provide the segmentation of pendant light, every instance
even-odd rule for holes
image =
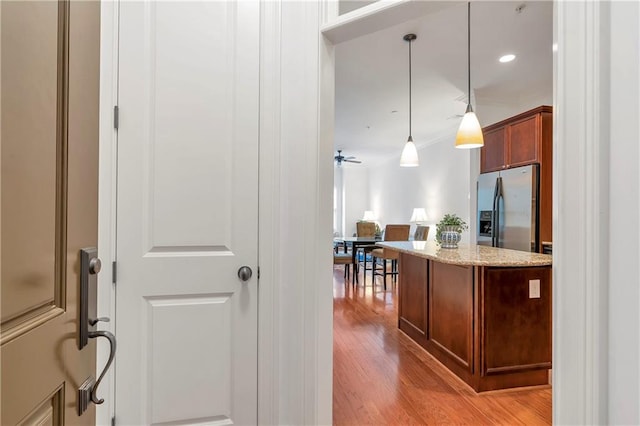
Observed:
[[[409,43],[409,136],[401,155],[400,162],[400,167],[417,167],[419,163],[417,150],[412,138],[411,131],[411,114],[412,116],[411,101],[411,43],[418,37],[414,34],[407,34],[402,38]]]
[[[468,2],[468,101],[467,108],[462,120],[456,136],[455,144],[456,148],[469,149],[482,147],[484,144],[482,130],[476,115],[473,110],[471,103],[470,83],[471,79],[470,52],[470,42],[471,38],[470,33],[470,2]]]

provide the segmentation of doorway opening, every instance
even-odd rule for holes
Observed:
[[[463,239],[475,242],[475,184],[479,171],[479,153],[453,150],[453,140],[466,103],[466,31],[457,31],[466,25],[466,5],[459,4],[436,10],[435,4],[425,15],[362,32],[357,38],[337,42],[335,46],[336,83],[335,150],[340,149],[362,160],[362,164],[336,166],[334,182],[334,236],[352,236],[365,211],[372,211],[379,224],[408,223],[413,208],[425,208],[430,224],[435,224],[445,213],[457,212],[473,226]],[[437,413],[452,422],[465,422],[465,415],[477,415],[475,422],[486,420],[483,416],[497,415],[501,422],[515,421],[505,412],[505,418],[488,407],[522,399],[539,401],[523,408],[522,418],[531,423],[551,423],[551,388],[501,391],[491,395],[477,394],[443,368],[420,348],[398,330],[397,325],[397,287],[391,286],[384,292],[380,277],[373,281],[369,271],[361,272],[357,282],[344,277],[342,266],[334,267],[334,423],[354,421],[354,415],[366,413],[373,422],[385,423],[394,411],[408,421],[428,423],[437,420],[403,408],[417,389],[427,390],[436,382],[440,385],[453,378],[455,392],[441,390],[437,394],[441,399]],[[483,127],[538,106],[553,104],[553,61],[552,56],[553,2],[538,2],[519,10],[517,3],[474,3],[472,60],[474,77],[472,100]],[[414,49],[414,119],[414,138],[419,148],[421,167],[410,171],[398,168],[400,153],[405,141],[408,118],[406,47],[401,35],[414,31],[418,36]],[[517,67],[506,68],[492,52],[507,49],[509,42],[520,45]],[[456,399],[473,401],[469,394],[483,403],[465,408]],[[423,394],[417,406],[424,408],[425,400],[438,400]],[[500,36],[499,31],[513,31],[517,36]],[[496,28],[493,24],[497,19],[506,24]],[[442,368],[444,374],[440,376],[432,364]],[[513,75],[518,75],[520,85],[514,85]],[[419,371],[427,376],[420,379],[414,375]]]

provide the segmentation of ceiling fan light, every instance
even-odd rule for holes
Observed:
[[[484,146],[483,136],[481,127],[477,117],[471,108],[469,108],[463,117],[456,136],[455,147],[461,149],[467,149],[478,148]]]
[[[416,147],[411,137],[410,137],[404,147],[401,155],[400,162],[400,167],[418,167],[419,165],[418,155]]]

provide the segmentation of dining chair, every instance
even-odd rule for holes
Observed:
[[[383,276],[383,282],[384,290],[386,290],[386,279],[387,275],[391,275],[394,283],[396,281],[398,273],[397,262],[400,253],[397,251],[384,248],[376,248],[371,252],[372,258],[372,285],[375,285],[375,276],[379,275]],[[410,229],[410,225],[401,225],[395,224],[385,226],[384,241],[408,241]],[[382,268],[379,272],[377,269],[377,261],[378,259],[382,260]],[[391,271],[389,272],[387,268],[387,260],[391,260]]]
[[[374,222],[359,221],[356,225],[357,236],[360,237],[374,237],[375,235],[376,227]]]
[[[350,268],[353,263],[353,259],[351,253],[344,252],[340,253],[334,252],[334,265],[344,265],[344,272],[345,284],[347,279],[350,279]],[[354,276],[357,281],[357,275],[355,271],[355,266],[354,268]]]
[[[356,223],[356,237],[375,237],[376,230],[376,226],[375,222],[361,221]],[[358,246],[356,254],[356,259],[359,259],[361,255],[364,269],[363,276],[366,285],[366,271],[371,268],[367,268],[367,256],[370,260],[371,258],[370,252],[377,246],[373,245],[366,245],[362,246]],[[359,265],[360,261],[358,261],[354,267],[355,272],[353,273],[356,274],[359,272]]]
[[[419,225],[418,225],[414,233],[414,241],[426,241],[429,231],[429,226]]]

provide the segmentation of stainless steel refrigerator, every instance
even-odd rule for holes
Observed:
[[[477,240],[478,244],[524,251],[539,252],[539,165],[529,165],[480,175],[477,184],[477,217],[478,231]]]

